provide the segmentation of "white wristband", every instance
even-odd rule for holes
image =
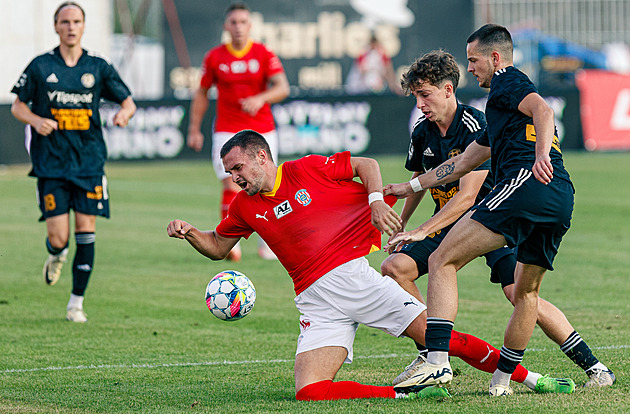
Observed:
[[[378,192],[374,192],[370,194],[369,193],[368,202],[370,206],[374,201],[381,200],[379,201],[384,201],[384,197],[382,193]]]
[[[419,177],[417,177],[409,181],[410,185],[415,194],[415,192],[419,192],[423,190],[423,188],[419,181]]]

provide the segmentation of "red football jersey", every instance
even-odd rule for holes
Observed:
[[[298,160],[286,162],[279,166],[274,189],[269,193],[260,193],[250,196],[242,190],[231,203],[228,216],[220,222],[216,229],[217,233],[224,237],[248,237],[255,231],[265,240],[292,278],[296,294],[300,293],[322,276],[339,265],[379,249],[381,245],[381,234],[371,223],[371,209],[368,204],[368,195],[363,184],[354,181],[349,152],[342,152],[328,157],[317,155],[306,156]],[[391,206],[396,202],[395,196],[386,199]]]
[[[235,51],[230,44],[224,44],[211,49],[204,58],[202,69],[201,87],[209,88],[216,83],[218,93],[216,114],[214,124],[214,132],[237,132],[244,129],[251,129],[261,133],[272,131],[275,127],[270,105],[266,103],[253,118],[241,110],[240,100],[259,93],[267,89],[269,78],[278,73],[285,72],[278,57],[264,45],[250,41],[243,50]]]

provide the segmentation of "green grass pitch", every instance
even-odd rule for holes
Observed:
[[[278,262],[265,262],[256,255],[256,237],[243,242],[244,256],[242,263],[213,262],[196,253],[187,243],[166,237],[166,224],[174,218],[182,218],[205,230],[217,224],[220,191],[209,162],[110,163],[107,168],[111,199],[112,219],[97,221],[95,269],[86,294],[85,307],[90,322],[76,325],[63,320],[71,284],[70,259],[57,286],[47,287],[40,271],[47,254],[44,247],[45,230],[35,203],[35,180],[27,177],[28,166],[3,166],[0,171],[0,412],[21,413],[226,412],[376,412],[471,413],[502,412],[626,412],[630,406],[629,358],[630,336],[630,282],[627,271],[630,260],[630,154],[567,153],[564,158],[576,186],[576,205],[571,229],[565,237],[555,264],[556,270],[546,275],[540,295],[561,308],[597,356],[617,374],[617,385],[603,389],[582,389],[587,377],[536,327],[523,363],[532,371],[573,378],[578,387],[574,395],[537,395],[517,383],[513,397],[493,399],[486,395],[491,374],[476,371],[455,357],[451,363],[459,373],[449,388],[454,398],[444,401],[359,400],[303,403],[294,400],[293,360],[299,327],[291,280]],[[489,272],[480,258],[459,273],[460,307],[455,329],[480,336],[500,348],[504,330],[512,309],[496,285],[489,284]],[[343,366],[336,378],[386,386],[415,356],[411,340],[393,338],[377,330],[360,327],[355,343],[355,363]],[[215,273],[233,267],[249,276],[257,288],[257,301],[252,313],[242,320],[228,323],[212,317],[204,302],[205,285]],[[379,158],[385,182],[399,182],[409,178],[403,156]],[[417,225],[432,212],[427,199],[411,224]],[[368,258],[377,269],[386,254],[377,251]],[[417,282],[425,293],[426,277]],[[72,238],[69,258],[75,253]]]

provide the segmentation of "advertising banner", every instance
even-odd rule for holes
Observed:
[[[309,153],[330,154],[338,151],[349,150],[355,155],[405,154],[409,146],[410,129],[421,114],[415,107],[415,98],[390,95],[373,95],[355,96],[340,95],[288,99],[272,106],[280,141],[279,154],[285,158],[295,158]],[[136,114],[125,129],[112,126],[112,119],[119,107],[105,103],[101,108],[104,136],[107,142],[110,161],[186,159],[210,159],[212,127],[212,115],[215,111],[216,100],[209,100],[208,114],[201,127],[206,140],[201,152],[195,152],[186,146],[190,101],[174,100],[138,101]],[[577,89],[556,91],[541,91],[542,96],[554,110],[559,138],[563,149],[583,149],[579,110],[579,99]],[[29,158],[25,146],[24,126],[10,114],[10,105],[0,105],[0,121],[4,127],[0,131],[0,164],[29,163]],[[480,89],[474,92],[462,91],[457,93],[458,100],[484,111],[487,95]]]
[[[580,92],[581,112],[585,148],[591,151],[622,150],[630,150],[630,75],[622,75],[600,70],[583,70],[576,77],[576,82]]]
[[[466,64],[465,41],[474,29],[473,0],[443,0],[436,2],[373,0],[297,1],[270,0],[263,2],[247,2],[252,10],[252,28],[250,34],[253,39],[269,46],[283,63],[289,82],[301,94],[326,94],[343,91],[355,59],[365,51],[373,34],[377,37],[386,54],[392,59],[394,70],[399,72],[424,53],[441,48],[452,53],[463,68]],[[188,0],[172,2],[173,7],[165,8],[164,24],[165,70],[165,96],[186,100],[198,86],[202,59],[208,50],[228,40],[228,35],[223,33],[224,11],[231,1]],[[470,75],[463,75],[460,86],[473,79]]]

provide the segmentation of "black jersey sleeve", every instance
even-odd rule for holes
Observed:
[[[131,94],[127,86],[123,81],[114,67],[109,63],[103,61],[103,87],[102,96],[103,98],[113,102],[120,103],[126,99]]]
[[[488,136],[486,128],[484,127],[485,128],[476,135],[476,139],[473,141],[480,145],[484,146],[489,147],[489,141],[487,145],[482,143],[488,141],[488,137]],[[472,171],[477,171],[490,170],[491,168],[491,161],[492,160],[488,159]],[[470,145],[471,141],[468,145]]]
[[[23,102],[28,103],[33,100],[36,88],[36,83],[34,78],[36,73],[34,61],[31,61],[12,88],[11,92],[17,95],[18,99]]]
[[[517,70],[512,70],[500,75],[502,80],[492,92],[496,104],[502,107],[517,111],[519,105],[524,98],[531,93],[537,93],[537,89],[525,74]]]
[[[416,124],[411,135],[409,150],[405,164],[405,168],[409,171],[414,172],[424,172],[423,155],[424,137],[422,132],[423,126],[422,121],[426,120],[423,115]]]
[[[477,144],[478,144],[482,146],[490,147],[489,135],[488,134],[487,128],[484,128],[484,129],[478,136],[476,140]]]

